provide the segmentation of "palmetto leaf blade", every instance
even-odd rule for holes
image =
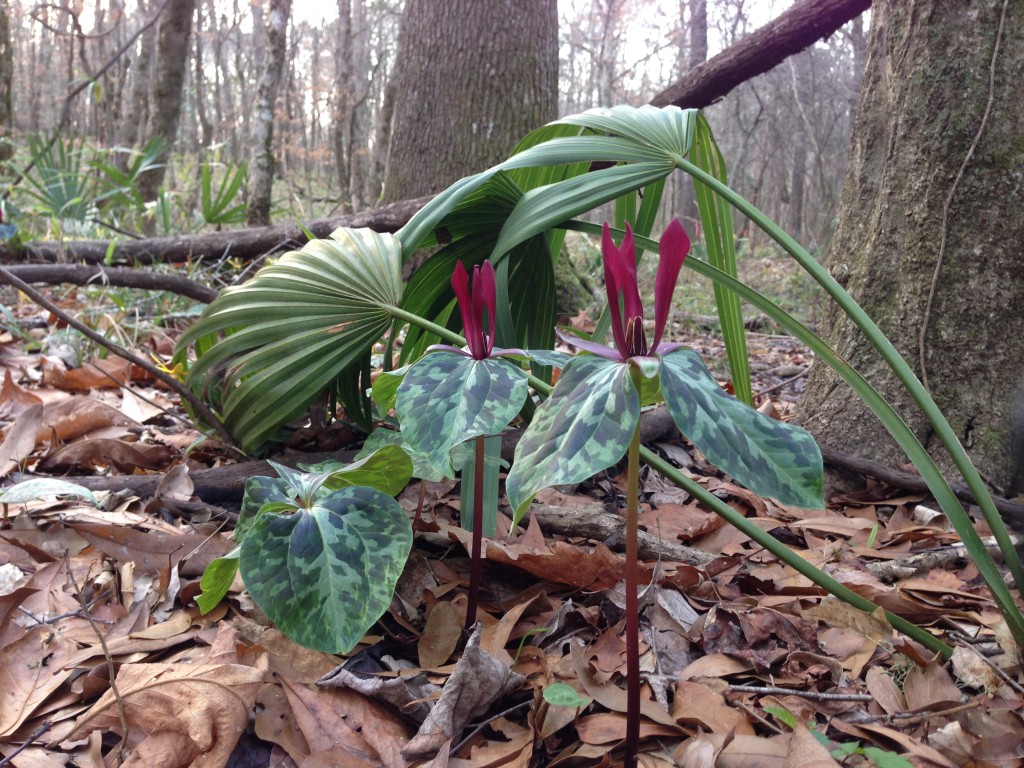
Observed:
[[[401,303],[400,246],[395,236],[364,230],[340,229],[328,239],[311,241],[300,251],[288,253],[262,270],[245,285],[223,291],[179,342],[177,355],[180,360],[191,343],[202,352],[189,372],[188,385],[206,395],[221,411],[223,420],[245,449],[258,448],[283,425],[303,412],[316,395],[328,387],[341,371],[360,357],[390,327],[391,309]],[[228,334],[211,347],[207,339]]]

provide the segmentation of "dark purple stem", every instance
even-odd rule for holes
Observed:
[[[471,629],[476,622],[476,615],[480,589],[484,491],[485,435],[475,438],[474,504],[471,555],[470,580],[467,613],[465,626],[467,630]]]
[[[625,603],[626,627],[627,716],[624,761],[625,768],[636,768],[638,762],[640,721],[640,690],[641,684],[639,664],[638,551],[638,510],[640,433],[638,425],[628,450],[627,475]]]

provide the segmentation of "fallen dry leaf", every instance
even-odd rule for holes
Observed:
[[[471,718],[486,710],[492,703],[507,693],[518,689],[526,682],[526,678],[514,672],[481,649],[481,631],[479,623],[468,641],[465,649],[454,671],[445,684],[440,697],[414,737],[402,751],[407,760],[434,756],[446,742],[460,733]]]
[[[66,666],[78,646],[47,625],[38,625],[28,630],[23,637],[0,650],[0,740],[7,738],[71,676],[74,670]]]
[[[222,655],[209,662],[189,663],[140,663],[121,666],[115,681],[130,729],[128,736],[133,755],[124,764],[127,768],[158,765],[162,768],[223,768],[246,724],[267,671],[265,654],[257,658],[255,666],[230,662]],[[122,732],[117,702],[112,691],[108,691],[79,718],[67,741],[80,740],[93,730]]]

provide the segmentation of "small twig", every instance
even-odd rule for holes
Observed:
[[[1019,693],[1024,693],[1024,687],[1011,677],[983,653],[975,649],[973,649],[982,660],[996,675],[1001,681],[1012,689]]]
[[[203,401],[175,378],[164,372],[148,361],[107,339],[61,309],[31,286],[10,272],[6,267],[0,266],[0,280],[13,286],[25,294],[34,302],[50,312],[91,340],[141,368],[165,384],[188,402],[203,419],[211,425],[225,444],[234,447],[235,443],[231,434],[220,420]]]
[[[87,614],[80,609],[59,614],[49,618],[42,619],[37,616],[22,606],[18,606],[18,610],[23,614],[27,616],[40,625],[49,625],[66,618],[76,617],[81,618],[86,618]],[[105,624],[112,624],[115,622],[108,620],[99,620]]]
[[[1004,0],[990,63],[988,98],[981,122],[944,202],[938,255],[930,286],[918,339],[919,362],[921,381],[926,390],[930,390],[926,361],[926,338],[929,321],[945,254],[950,209],[957,189],[974,154],[987,124],[995,99],[994,93],[996,76],[996,66],[1001,43],[1009,0]]]
[[[912,712],[878,715],[871,715],[866,713],[853,713],[850,717],[842,718],[844,722],[854,724],[874,722],[893,722],[898,721],[903,725],[915,725],[939,717],[946,717],[980,707],[980,701],[972,701],[947,709],[921,713]]]
[[[729,686],[730,690],[741,692],[747,692],[764,695],[768,694],[775,695],[791,695],[818,701],[852,701],[869,702],[874,701],[873,696],[866,694],[862,694],[807,691],[775,686],[758,686],[733,684]]]
[[[756,393],[755,397],[758,398],[781,389],[790,384],[808,375],[812,366],[808,365],[799,373],[772,386],[762,390]]]
[[[783,730],[761,715],[742,701],[731,702],[732,706],[736,707],[745,712],[748,716],[757,721],[768,730],[778,735],[783,733]]]
[[[514,712],[532,705],[533,701],[531,699],[513,706],[479,723],[469,734],[450,750],[449,755],[456,755],[465,745],[488,725],[493,722]]]
[[[74,576],[69,556],[65,551],[64,560],[68,582],[73,590],[73,594],[80,604],[87,620],[99,641],[106,663],[108,670],[110,689],[117,705],[118,712],[123,735],[118,750],[118,756],[117,765],[121,765],[127,756],[128,748],[128,737],[129,733],[125,703],[121,696],[116,683],[116,670],[113,659],[105,640],[90,612],[83,594]]]
[[[53,722],[49,720],[45,720],[28,736],[27,740],[0,760],[0,768],[11,764],[14,758],[31,745],[36,740],[52,728]]]

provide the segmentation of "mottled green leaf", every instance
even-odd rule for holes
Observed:
[[[526,356],[531,360],[542,365],[562,369],[574,357],[568,353],[550,350],[529,349],[525,350]]]
[[[516,523],[522,518],[536,493],[544,487],[580,482],[617,462],[625,453],[639,421],[639,396],[630,379],[629,365],[594,356],[575,357],[565,367],[550,397],[539,406],[533,419],[516,448],[513,466],[507,478],[506,488]]]
[[[397,445],[410,457],[413,466],[412,473],[413,477],[435,482],[439,482],[445,478],[454,478],[457,474],[454,467],[458,465],[456,454],[461,458],[465,452],[462,446],[456,446],[446,459],[436,464],[425,452],[415,450],[406,444],[400,431],[379,428],[371,432],[357,456],[359,458],[386,445]]]
[[[429,455],[434,463],[442,463],[454,446],[476,436],[499,433],[518,414],[528,394],[526,372],[507,360],[496,358],[475,359],[454,352],[438,351],[426,355],[411,366],[398,390],[396,409],[406,444]]]
[[[709,461],[758,494],[777,499],[783,503],[806,508],[823,508],[822,456],[812,437],[804,429],[769,418],[724,392],[695,351],[687,349],[678,349],[662,357],[661,389],[669,410],[680,430],[702,451]]]
[[[239,563],[244,583],[257,604],[286,636],[309,648],[330,653],[345,653],[352,649],[389,606],[397,580],[403,569],[412,544],[412,531],[407,515],[390,496],[369,487],[350,487],[320,495],[312,507],[290,515],[264,514],[256,518],[242,543]]]
[[[294,496],[287,482],[281,478],[274,478],[263,476],[253,476],[246,480],[243,493],[243,497],[235,530],[235,538],[237,542],[242,540],[265,504],[272,503],[289,504],[296,507]]]
[[[314,465],[299,465],[308,472],[328,474],[323,483],[323,487],[334,490],[350,486],[359,485],[371,487],[393,496],[400,493],[413,475],[413,465],[409,456],[403,448],[397,445],[385,445],[369,454],[365,454],[352,463],[347,464],[336,461],[329,461]]]

